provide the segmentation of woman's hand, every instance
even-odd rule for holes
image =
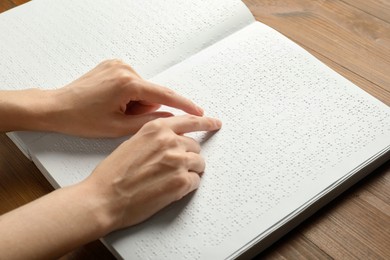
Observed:
[[[128,65],[118,60],[110,60],[102,63],[80,78],[61,89],[57,90],[55,94],[55,99],[58,100],[61,110],[56,116],[56,131],[63,132],[74,135],[89,137],[115,137],[134,133],[142,127],[145,123],[160,117],[168,117],[173,115],[166,112],[155,112],[162,104],[180,109],[190,114],[201,116],[203,114],[203,110],[195,105],[193,102],[177,94],[168,88],[157,85],[144,80]]]
[[[192,116],[187,115],[155,120],[144,125],[137,134],[121,145],[94,170],[91,176],[80,185],[86,185],[89,194],[95,194],[104,205],[106,212],[100,216],[108,216],[110,225],[108,231],[133,225],[141,222],[172,202],[178,200],[198,187],[200,180],[200,174],[205,170],[205,162],[199,154],[201,146],[193,139],[182,135],[182,134],[195,131],[213,131],[221,128],[221,121],[212,118]]]
[[[167,88],[154,84],[143,79],[128,65],[118,60],[109,60],[102,63],[75,81],[60,89],[52,90],[29,89],[18,91],[0,91],[0,131],[28,130],[51,131],[86,137],[116,137],[136,133],[145,123],[157,118],[173,116],[169,113],[165,112],[156,112],[161,104],[180,109],[190,114],[199,116],[203,115],[203,110],[197,106],[191,101],[179,95]]]

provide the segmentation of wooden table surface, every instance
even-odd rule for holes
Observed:
[[[298,43],[332,68],[362,88],[388,105],[390,105],[390,0],[244,0],[256,19],[272,27]],[[263,259],[375,259],[390,259],[390,161],[381,167],[329,204],[257,257]],[[0,134],[0,215],[54,190],[31,161],[27,159],[4,134]],[[66,259],[113,259],[113,257],[98,240],[77,249],[62,258]],[[29,0],[0,0],[0,12],[8,10]]]

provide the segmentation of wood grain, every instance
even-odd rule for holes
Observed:
[[[389,241],[390,224],[390,217],[389,204],[379,198],[375,197],[366,187],[362,186],[353,192],[350,192],[341,197],[338,202],[330,205],[331,210],[322,213],[320,218],[311,220],[313,221],[301,234],[308,239],[317,245],[330,256],[337,259],[357,258],[360,259],[386,259],[389,255],[388,245],[385,241]],[[365,181],[372,182],[380,176],[372,176],[375,178]],[[386,174],[389,174],[388,167]]]
[[[382,20],[388,23],[390,23],[390,1],[386,0],[366,1],[368,0],[342,0],[342,2],[344,2],[372,16]]]
[[[16,5],[11,1],[7,0],[3,0],[1,1],[0,2],[0,13],[12,8],[13,7]]]
[[[323,62],[377,98],[390,106],[390,0],[243,0],[257,19],[279,31],[302,46]],[[268,259],[390,259],[390,161],[329,204],[262,253],[257,258]],[[32,162],[27,160],[9,139],[4,134],[0,134],[0,214],[22,205],[51,191],[51,187]],[[72,251],[61,259],[114,259],[100,242],[96,241]],[[0,5],[0,12],[29,1],[27,0],[1,0]]]
[[[301,45],[318,57],[317,53],[332,61],[345,69],[344,76],[353,81],[359,75],[373,84],[361,86],[368,92],[384,101],[389,105],[388,93],[390,92],[390,73],[388,73],[390,66],[390,27],[389,23],[342,1],[306,0],[268,0],[264,1],[254,0],[246,0],[244,1],[258,20],[272,27]],[[386,97],[377,96],[377,92],[385,92]],[[378,1],[364,1],[368,3],[375,6]]]

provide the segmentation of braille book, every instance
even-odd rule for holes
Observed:
[[[239,257],[247,258],[259,253],[326,203],[365,176],[390,157],[390,108],[329,68],[299,46],[278,32],[256,21],[243,3],[238,0],[111,0],[34,0],[0,15],[0,87],[4,89],[17,89],[35,87],[49,89],[63,86],[77,78],[105,59],[118,58],[133,66],[140,75],[155,83],[166,86],[191,99],[205,109],[206,115],[221,119],[223,126],[220,131],[213,133],[202,132],[188,135],[201,142],[203,156],[207,164],[199,189],[161,211],[142,224],[115,232],[101,239],[117,258],[132,259],[231,259]],[[62,187],[81,181],[93,171],[94,167],[128,137],[113,139],[85,139],[52,133],[13,132],[8,134],[22,151],[32,160],[55,187]],[[177,115],[183,112],[163,107]]]

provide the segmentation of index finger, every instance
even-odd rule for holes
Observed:
[[[140,80],[139,82],[137,94],[138,93],[137,99],[141,100],[145,100],[145,101],[177,108],[186,112],[190,114],[201,116],[204,114],[203,109],[198,106],[190,100],[178,94],[169,88],[158,85],[144,80]]]
[[[181,134],[198,131],[214,131],[220,129],[222,124],[220,120],[214,118],[206,117],[193,116],[189,115],[185,115],[183,116],[178,116],[167,118],[162,119],[168,126],[170,128],[177,134]]]

